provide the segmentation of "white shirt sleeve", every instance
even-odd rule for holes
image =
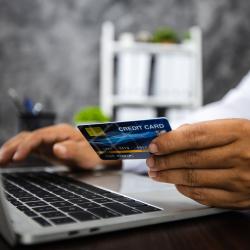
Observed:
[[[212,120],[216,119],[233,118],[239,118],[250,119],[250,71],[236,87],[229,91],[220,101],[209,104],[197,110],[185,117],[181,120],[177,121],[173,121],[174,126],[172,126],[173,129],[185,123],[192,123],[202,121]],[[123,169],[126,171],[142,172],[146,172],[147,168],[144,160],[123,160]]]
[[[202,121],[212,120],[216,119],[233,118],[239,118],[250,119],[250,71],[237,86],[229,91],[220,101],[209,104],[201,108],[187,116],[182,119],[181,121],[175,122],[176,126],[175,127],[180,125],[184,123],[192,123]]]

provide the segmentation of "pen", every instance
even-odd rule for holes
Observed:
[[[43,108],[43,104],[39,102],[35,103],[34,107],[33,105],[32,113],[36,115],[42,112]]]
[[[8,94],[16,108],[19,113],[23,113],[24,112],[22,103],[21,102],[15,89],[11,88],[8,90]]]
[[[33,102],[30,98],[25,98],[23,102],[23,107],[24,105],[25,112],[30,113],[34,112],[33,111],[33,105],[34,107]]]

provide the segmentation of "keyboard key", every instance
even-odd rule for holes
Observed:
[[[68,199],[73,199],[82,198],[80,196],[73,194],[69,193],[67,194],[57,194],[60,196],[64,198],[65,199],[70,200]]]
[[[57,189],[59,190],[52,189],[51,191],[56,194],[63,197],[64,196],[70,195],[71,193],[62,189]]]
[[[59,209],[62,211],[67,213],[72,212],[79,212],[84,211],[84,210],[78,207],[74,206],[69,206],[71,207],[60,207]]]
[[[16,206],[20,206],[23,204],[15,199],[12,199],[9,201],[12,205]]]
[[[134,208],[143,206],[147,205],[141,202],[135,201],[130,201],[128,202],[124,202],[124,204],[131,207],[136,207]]]
[[[32,196],[32,195],[24,191],[20,191],[16,192],[11,193],[17,198],[31,198]]]
[[[76,222],[72,219],[68,217],[65,217],[61,218],[51,219],[51,220],[53,223],[58,225],[59,223],[59,225],[64,224],[72,223]]]
[[[97,208],[89,209],[88,211],[94,214],[99,216],[100,217],[104,218],[108,218],[120,216],[120,214],[116,212],[104,207],[99,207],[101,208]]]
[[[72,206],[73,204],[66,201],[62,201],[64,202],[55,202],[50,204],[54,206],[57,207],[63,207]]]
[[[43,216],[47,218],[63,217],[65,216],[63,213],[56,211],[58,212],[52,212],[42,213],[42,217]]]
[[[14,198],[14,197],[5,192],[6,193],[4,193],[7,200],[15,199]]]
[[[80,190],[76,192],[78,193],[76,194],[78,194],[85,197],[85,198],[90,199],[102,198],[102,196],[96,194],[85,190]]]
[[[115,198],[123,198],[123,196],[113,193],[109,193],[104,195],[103,196],[114,199]]]
[[[113,201],[107,198],[100,198],[92,200],[97,203],[101,204],[109,202],[111,202]]]
[[[48,204],[42,201],[37,201],[39,202],[27,202],[26,205],[32,207],[36,207],[45,206]]]
[[[17,210],[18,209],[21,211],[26,211],[31,210],[29,208],[23,205],[19,206],[17,206]]]
[[[21,201],[26,203],[27,202],[41,201],[41,200],[33,196],[30,197],[26,198],[28,197],[20,198],[18,199],[21,200]]]
[[[90,200],[82,198],[77,198],[79,199],[71,199],[69,200],[71,203],[78,204],[89,202],[90,202]]]
[[[45,218],[59,219],[59,221],[52,222],[56,224],[61,224],[73,222],[75,221],[70,218],[66,217],[64,213],[68,213],[73,217],[81,221],[103,218],[109,218],[124,215],[138,214],[144,212],[150,212],[159,211],[160,209],[154,207],[118,194],[81,182],[69,177],[53,173],[38,172],[32,173],[5,174],[4,179],[5,190],[7,190],[7,198],[11,203],[28,216],[38,218],[37,220],[45,224],[50,223],[47,221],[43,222],[41,217],[37,216],[36,212],[41,213]],[[19,201],[20,200],[28,206],[33,208],[34,212]],[[61,212],[54,208],[55,207],[62,211]],[[51,206],[47,205],[47,202],[51,204]],[[19,200],[15,199],[16,196]]]
[[[42,199],[50,203],[54,202],[58,202],[65,201],[61,198],[57,197],[51,197],[53,198],[49,197],[48,198],[44,198]]]
[[[37,196],[44,199],[45,198],[53,198],[56,196],[48,192],[42,190],[38,190],[33,192],[36,196]]]
[[[90,202],[86,203],[80,204],[77,205],[79,206],[86,209],[93,208],[101,207],[100,206],[100,205],[96,203]]]
[[[133,202],[134,200],[130,198],[121,196],[120,197],[112,198],[116,201],[121,202],[123,203],[128,202]]]
[[[33,208],[35,211],[40,213],[54,211],[58,211],[56,209],[50,206],[45,206],[43,207],[37,207]]]
[[[26,210],[22,212],[24,213],[28,216],[31,217],[35,217],[38,215],[36,213],[30,210]]]
[[[52,225],[43,218],[41,217],[35,217],[33,218],[32,219],[42,226],[50,226]]]
[[[145,205],[146,206],[141,206],[136,208],[136,209],[141,211],[144,212],[151,212],[160,211],[162,210],[151,206]]]
[[[86,198],[91,199],[104,198],[102,196],[89,192],[82,192],[82,194],[80,194]]]
[[[80,221],[84,221],[93,220],[99,219],[98,217],[92,214],[85,211],[80,212],[70,213],[69,214],[70,216]]]
[[[103,205],[115,211],[124,215],[129,215],[138,214],[142,212],[137,211],[134,209],[119,203],[106,203]]]

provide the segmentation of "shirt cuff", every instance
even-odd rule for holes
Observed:
[[[133,160],[123,160],[122,166],[124,171],[140,173],[147,173],[147,171],[146,160],[140,159],[135,159]]]

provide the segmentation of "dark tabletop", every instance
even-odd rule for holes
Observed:
[[[181,221],[161,224],[157,225],[105,234],[100,235],[57,242],[33,246],[18,246],[14,249],[25,250],[57,250],[61,249],[66,250],[104,250],[108,249],[115,250],[134,250],[132,249],[141,250],[164,250],[162,249],[171,250],[185,250],[200,249],[205,250],[209,249],[214,250],[220,250],[237,249],[241,250],[250,249],[250,212],[228,212],[228,213]],[[4,240],[0,238],[0,250],[9,250],[11,248]]]

